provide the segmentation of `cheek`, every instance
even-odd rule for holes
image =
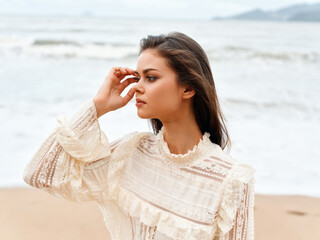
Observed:
[[[164,85],[160,85],[155,87],[151,90],[150,88],[148,99],[152,100],[151,101],[152,106],[156,109],[163,109],[167,110],[171,109],[175,109],[178,107],[179,103],[178,98],[178,94],[176,88],[173,86]]]

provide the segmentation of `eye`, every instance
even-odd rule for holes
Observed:
[[[145,78],[147,78],[149,82],[155,81],[157,78],[157,77],[149,75]],[[135,77],[135,80],[139,81],[140,79],[140,77]]]
[[[157,77],[149,75],[148,74],[147,79],[149,79],[149,81],[153,81],[157,79]]]

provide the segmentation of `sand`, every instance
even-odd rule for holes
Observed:
[[[2,188],[0,192],[0,239],[11,240],[92,240],[109,240],[110,236],[104,225],[102,214],[95,202],[74,202],[58,198],[38,189],[30,188]],[[304,239],[313,240],[320,240],[320,198],[316,198],[305,196],[291,196],[265,195],[255,194],[255,240],[300,240]]]

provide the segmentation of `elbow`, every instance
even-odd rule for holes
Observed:
[[[34,187],[34,184],[32,184],[33,173],[27,168],[29,167],[26,167],[23,173],[22,177],[24,182],[29,185],[33,187]]]
[[[22,177],[25,183],[28,183],[26,184],[30,185],[31,175],[29,169],[28,171],[28,167],[28,166],[24,168],[26,169],[24,169]]]

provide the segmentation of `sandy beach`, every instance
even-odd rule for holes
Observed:
[[[102,240],[106,240],[110,239],[109,234],[105,227],[102,215],[96,202],[74,202],[54,197],[47,193],[37,189],[25,188],[4,188],[0,190],[0,239],[13,240],[85,240],[89,239]],[[255,196],[255,239],[260,240],[300,240],[304,239],[313,240],[320,240],[320,198],[314,198],[306,196],[256,195]]]

